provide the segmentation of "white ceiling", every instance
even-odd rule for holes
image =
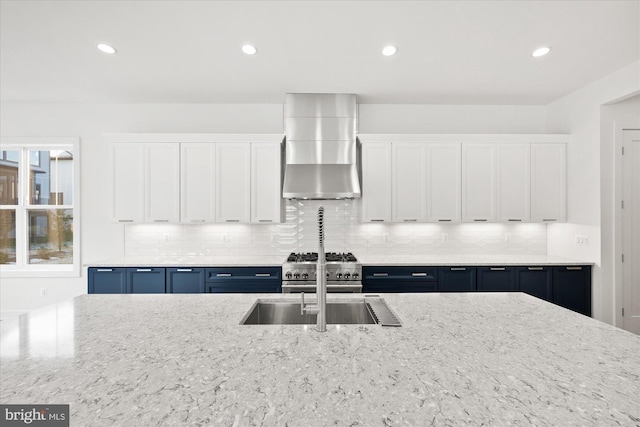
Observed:
[[[200,1],[0,1],[0,101],[6,102],[232,103],[282,103],[286,92],[336,92],[357,93],[359,103],[497,104],[545,104],[640,59],[640,1]],[[119,52],[109,57],[94,48],[99,41],[113,44]],[[554,49],[544,58],[531,58],[531,50],[546,43]],[[379,51],[390,42],[400,49],[394,57],[383,57]],[[260,51],[253,57],[240,52],[242,43],[254,43]]]

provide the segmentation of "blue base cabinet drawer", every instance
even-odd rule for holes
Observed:
[[[516,289],[541,299],[551,302],[552,300],[552,267],[530,266],[532,267],[516,267]]]
[[[591,316],[591,266],[565,266],[561,267],[553,267],[553,303],[585,315]]]
[[[476,267],[439,267],[438,272],[438,292],[471,292],[476,291]]]
[[[437,267],[409,266],[395,267],[363,266],[362,292],[386,292],[395,293],[418,292],[435,292],[437,289],[438,278],[437,271]]]
[[[153,267],[151,268],[127,268],[127,281],[128,293],[138,294],[141,293],[166,293],[165,280],[165,268],[159,268]]]
[[[216,267],[214,268],[206,268],[206,287],[205,291],[208,293],[281,293],[281,279],[282,271],[281,267]]]
[[[126,268],[88,268],[88,294],[120,294],[127,293],[127,281]]]
[[[205,293],[205,268],[166,268],[166,293]]]
[[[515,276],[515,267],[477,267],[477,291],[502,292],[516,291]]]

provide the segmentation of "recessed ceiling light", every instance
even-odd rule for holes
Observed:
[[[97,45],[97,48],[101,51],[108,54],[115,54],[117,51],[114,47],[110,46],[111,45],[101,43]]]
[[[539,57],[543,56],[547,54],[551,51],[551,48],[547,46],[543,46],[534,50],[531,55],[531,56],[535,57]]]
[[[391,56],[397,53],[397,47],[392,45],[388,45],[383,48],[382,53],[385,56]]]
[[[255,46],[248,44],[246,44],[242,46],[242,52],[248,55],[253,55],[257,53],[257,49]]]

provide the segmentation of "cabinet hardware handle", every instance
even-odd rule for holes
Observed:
[[[491,267],[490,270],[493,271],[504,271],[507,269],[503,267]]]
[[[179,268],[178,267],[177,272],[191,272],[194,270],[190,269],[183,269]]]
[[[118,222],[125,223],[130,223],[134,221],[130,219],[124,220],[120,219],[122,220],[118,220]]]
[[[215,275],[218,277],[230,277],[233,275],[230,273],[219,273]]]
[[[111,272],[114,270],[110,268],[107,269],[97,269],[97,272]]]
[[[386,277],[390,274],[386,273],[374,273],[373,276],[376,277]]]
[[[158,220],[154,220],[154,222],[161,223],[167,223],[170,221],[167,219],[156,219]]]
[[[582,270],[582,267],[571,267],[567,266],[566,269],[567,270]]]
[[[437,221],[442,222],[450,222],[453,220],[449,219],[440,219]]]
[[[191,220],[190,221],[190,222],[201,223],[205,222],[205,220],[203,219],[193,219]]]
[[[225,220],[225,222],[240,222],[240,220],[236,219],[229,219]]]
[[[255,276],[258,277],[269,277],[272,275],[268,273],[256,273]]]
[[[386,220],[382,219],[371,219],[371,222],[383,222]]]
[[[259,220],[259,222],[272,222],[272,220],[268,219],[264,219],[266,220]]]
[[[521,219],[508,219],[509,222],[520,222],[523,220]]]
[[[472,221],[477,222],[485,222],[488,220],[486,219],[475,219]]]
[[[150,272],[153,270],[151,269],[139,269],[141,268],[137,269],[137,272]]]
[[[466,271],[466,268],[462,267],[454,267],[449,269],[451,270],[449,271]]]
[[[552,222],[556,221],[556,219],[543,219],[543,222]]]
[[[425,272],[420,272],[418,273],[412,273],[412,277],[426,277],[427,275],[427,273]]]
[[[402,221],[407,222],[417,222],[417,219],[405,219]]]
[[[542,267],[528,267],[528,270],[531,271],[541,271],[545,269]]]

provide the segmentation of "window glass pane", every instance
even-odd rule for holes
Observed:
[[[19,162],[19,153],[16,149],[9,151],[2,151],[0,158],[0,205],[18,205],[18,192]]]
[[[16,264],[16,210],[0,210],[0,265],[5,264]]]
[[[73,175],[73,157],[72,150],[52,150],[50,151],[29,151],[29,158],[31,159],[29,172],[30,176],[30,203],[33,205],[73,205],[73,185],[72,181]],[[38,165],[33,163],[34,153],[37,153]]]
[[[28,210],[29,244],[29,264],[73,264],[73,210],[52,209]]]

